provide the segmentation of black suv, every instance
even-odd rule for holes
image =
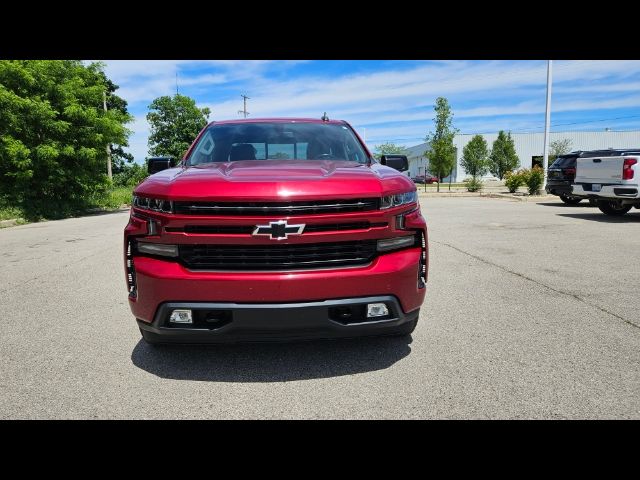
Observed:
[[[554,195],[558,195],[564,203],[572,205],[578,204],[583,199],[571,195],[572,191],[572,184],[574,181],[576,173],[576,160],[582,152],[578,151],[558,156],[552,165],[548,169],[548,177],[547,184],[545,188],[546,192]]]

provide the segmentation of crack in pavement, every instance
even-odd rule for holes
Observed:
[[[100,250],[84,257],[78,259],[74,261],[40,274],[37,276],[5,289],[0,291],[0,293],[5,293],[23,286],[31,282],[42,278],[42,277],[50,275],[52,273],[57,272],[71,266],[83,261],[89,258],[96,257],[112,248],[108,247]]]
[[[461,253],[484,263],[495,267],[526,280],[530,281],[536,284],[559,294],[571,297],[580,302],[590,306],[604,313],[612,316],[636,328],[640,329],[640,325],[633,322],[599,305],[595,304],[580,296],[572,293],[555,288],[523,274],[509,269],[503,266],[481,257],[463,250],[448,243],[440,242],[430,239],[431,242],[451,248]]]

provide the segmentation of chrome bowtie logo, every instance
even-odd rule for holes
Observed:
[[[287,224],[286,220],[280,220],[282,221],[269,222],[269,225],[257,225],[252,234],[255,236],[270,236],[270,239],[275,240],[282,240],[287,239],[289,235],[301,235],[305,227],[305,224],[291,225]]]

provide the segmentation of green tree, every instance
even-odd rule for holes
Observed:
[[[125,145],[129,132],[124,126],[132,117],[118,109],[105,112],[103,108],[103,93],[106,87],[101,63],[86,64],[73,60],[0,60],[0,196],[23,209],[27,218],[59,217],[86,207],[95,193],[107,189],[106,147],[108,143]]]
[[[484,175],[489,171],[489,164],[488,160],[489,156],[488,146],[482,135],[475,135],[467,144],[463,149],[463,154],[461,160],[461,165],[470,176],[475,180]]]
[[[506,173],[512,171],[519,166],[520,163],[516,153],[513,139],[510,133],[506,134],[503,130],[499,131],[497,139],[493,143],[492,150],[489,158],[490,172],[501,180],[503,179]]]
[[[111,150],[112,171],[114,175],[121,173],[130,168],[134,158],[132,154],[124,151],[124,148],[129,147],[128,140],[126,136],[122,144],[110,144]],[[120,112],[125,116],[129,116],[127,101],[115,94],[119,86],[113,83],[103,72],[99,73],[106,87],[106,104],[108,110],[116,110]]]
[[[382,155],[396,154],[399,155],[407,155],[407,151],[404,147],[389,142],[385,143],[379,145],[375,147],[374,157],[379,160]]]
[[[451,173],[455,164],[456,156],[456,152],[453,142],[454,137],[458,130],[453,127],[452,122],[453,114],[446,98],[442,97],[437,97],[434,108],[436,115],[434,119],[435,127],[435,132],[427,134],[426,140],[429,145],[429,149],[424,154],[429,160],[429,168],[430,172],[438,177],[437,191],[439,192],[440,180]]]
[[[572,140],[564,138],[566,139],[561,139],[550,142],[550,146],[548,162],[549,167],[553,163],[558,156],[566,154],[571,151]]]
[[[125,165],[122,171],[113,174],[113,184],[117,187],[135,187],[148,176],[146,165],[142,165],[135,163],[129,165]]]
[[[178,160],[182,158],[188,148],[200,131],[207,125],[210,112],[209,108],[198,108],[194,99],[183,95],[177,94],[173,96],[163,96],[155,99],[149,107],[150,110],[146,117],[149,123],[151,132],[148,141],[150,156],[172,156]]]

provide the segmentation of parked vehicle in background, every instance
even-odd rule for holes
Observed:
[[[593,199],[601,211],[608,215],[622,215],[628,212],[632,207],[640,208],[640,169],[638,165],[640,158],[640,149],[609,149],[611,150],[582,152],[577,161],[575,179],[572,188],[572,194],[579,197]]]
[[[572,195],[572,185],[575,179],[576,171],[576,161],[581,153],[580,151],[575,151],[570,153],[558,156],[551,166],[547,169],[548,177],[547,184],[545,188],[546,192],[550,194],[559,196],[564,203],[571,205],[576,205],[584,198]]]
[[[424,184],[428,184],[437,183],[438,181],[437,177],[428,174],[426,175],[419,175],[411,178],[415,182],[413,183]]]
[[[428,264],[427,224],[421,213],[415,184],[402,172],[409,168],[406,155],[383,155],[377,162],[347,122],[324,119],[260,119],[214,122],[205,127],[176,168],[167,158],[149,159],[150,176],[135,189],[130,218],[124,234],[124,258],[129,304],[144,338],[149,343],[178,342],[209,342],[282,338],[347,337],[366,335],[409,335],[415,328],[426,291]]]

